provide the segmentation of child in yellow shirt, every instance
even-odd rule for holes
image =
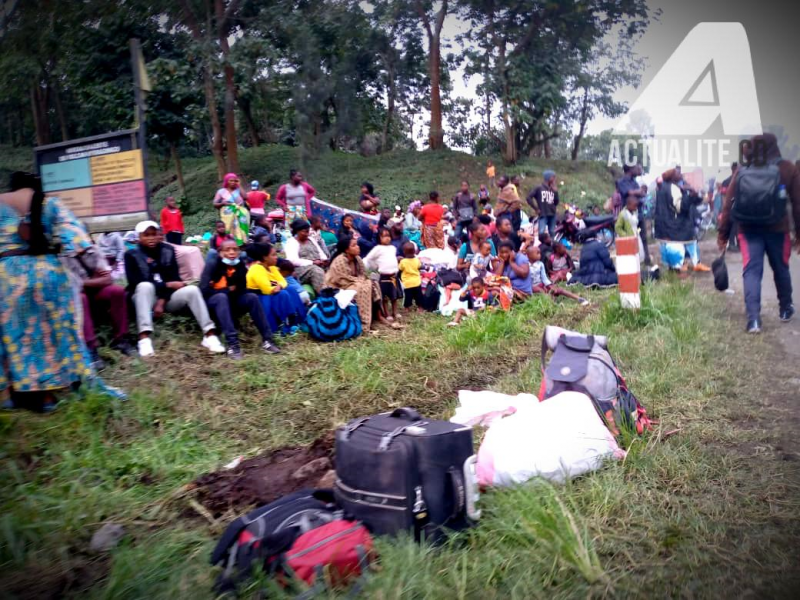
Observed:
[[[401,280],[404,290],[404,308],[409,312],[413,303],[416,302],[417,310],[422,311],[422,298],[421,277],[420,273],[421,265],[420,259],[416,257],[416,246],[411,242],[406,242],[403,246],[403,252],[404,258],[400,260],[398,267],[401,274]]]
[[[277,266],[278,258],[276,249],[270,244],[262,244],[258,243],[251,246],[248,250],[248,255],[254,260],[247,273],[246,280],[247,288],[260,294],[260,299],[266,315],[273,330],[277,332],[279,325],[283,336],[294,336],[298,331],[298,325],[304,321],[306,316],[305,305],[296,290],[288,286],[286,279],[282,276]]]

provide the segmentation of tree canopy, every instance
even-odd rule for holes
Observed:
[[[422,115],[428,123],[427,145],[434,150],[448,143],[480,153],[500,153],[508,164],[523,156],[549,156],[555,147],[571,147],[570,157],[578,159],[587,124],[596,115],[615,116],[625,108],[613,100],[617,89],[638,82],[639,65],[630,48],[652,18],[644,0],[437,0],[374,0],[369,3],[350,0],[137,0],[111,3],[98,0],[46,0],[17,4],[0,28],[0,143],[19,145],[47,144],[134,126],[130,39],[139,38],[153,87],[147,98],[148,146],[174,159],[180,180],[180,156],[213,154],[220,173],[238,168],[238,148],[268,142],[298,145],[309,158],[329,148],[371,154],[414,145],[413,122]],[[455,97],[453,79],[459,66],[475,83],[470,97]],[[446,20],[468,24],[467,32],[447,39]]]

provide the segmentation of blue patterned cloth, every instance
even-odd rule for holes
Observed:
[[[56,255],[31,256],[24,255],[0,258],[0,392],[12,386],[15,392],[28,392],[54,390],[65,388],[91,374],[89,359],[79,328],[73,293],[65,268]],[[43,204],[42,222],[47,238],[62,245],[62,252],[68,255],[83,251],[91,245],[91,241],[77,218],[55,198],[47,198]],[[8,206],[0,203],[0,252],[27,248],[27,244],[18,234],[20,215]]]

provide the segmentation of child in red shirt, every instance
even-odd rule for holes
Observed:
[[[160,217],[162,231],[165,235],[166,241],[171,244],[178,245],[182,245],[182,237],[185,231],[181,212],[174,197],[168,196],[165,200],[166,206],[162,209]]]

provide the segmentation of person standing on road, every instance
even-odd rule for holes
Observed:
[[[788,198],[792,209],[795,231],[794,243],[799,254],[798,224],[800,226],[800,172],[791,161],[782,160],[776,137],[771,133],[753,137],[750,144],[752,155],[751,164],[739,168],[734,174],[726,193],[720,220],[718,246],[721,252],[726,249],[730,238],[733,218],[739,223],[738,239],[743,259],[743,279],[748,333],[758,334],[761,330],[761,287],[765,253],[773,272],[779,303],[779,317],[782,322],[788,322],[793,318],[795,311],[792,300],[792,288],[789,264],[792,242],[790,238],[790,223],[785,204]],[[776,166],[779,179],[776,187],[774,177],[770,183],[770,170]],[[764,218],[763,211],[774,209],[775,219]],[[757,210],[763,214],[754,214]]]
[[[455,236],[461,240],[466,229],[472,222],[474,218],[478,213],[478,208],[476,199],[469,189],[469,183],[466,181],[462,181],[459,193],[454,196],[452,200],[452,211],[457,220],[457,224]]]
[[[526,201],[536,212],[538,216],[538,231],[540,236],[547,230],[552,238],[555,234],[557,215],[557,207],[559,203],[559,199],[556,182],[555,183],[556,175],[554,171],[548,170],[543,173],[544,179],[542,184],[536,188],[527,196]]]

